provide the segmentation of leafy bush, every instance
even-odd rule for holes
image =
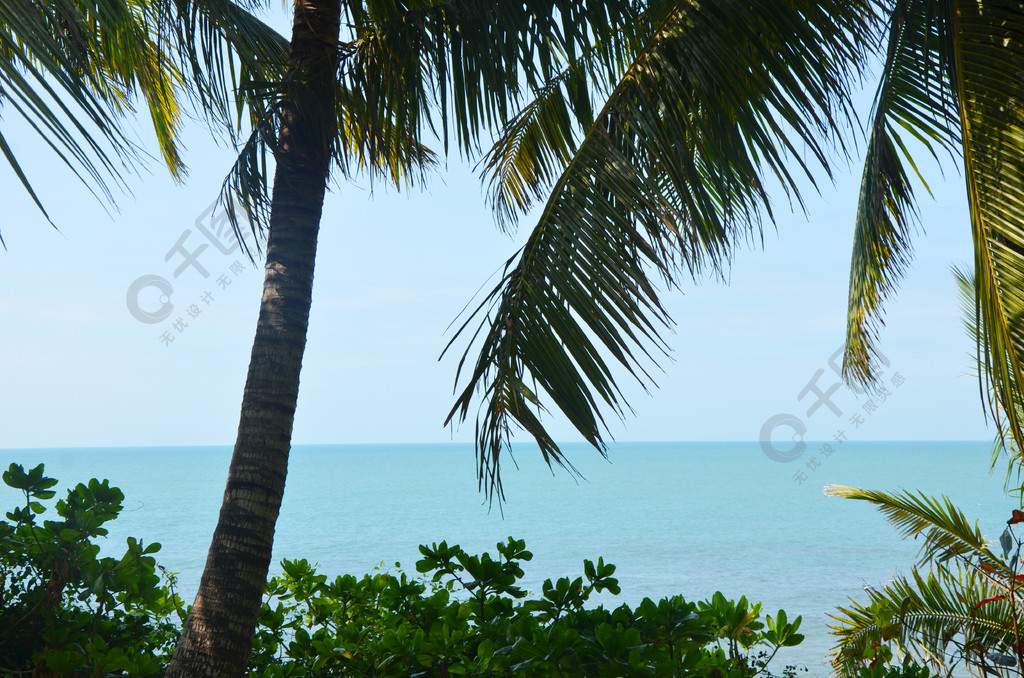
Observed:
[[[403,573],[366,575],[361,580],[347,574],[330,581],[305,560],[283,561],[284,574],[269,581],[255,644],[250,675],[265,678],[292,676],[509,676],[536,677],[561,676],[701,676],[724,678],[751,676],[764,671],[779,648],[800,644],[800,617],[790,622],[784,610],[760,622],[761,604],[727,600],[719,593],[709,601],[694,603],[677,596],[656,602],[646,599],[634,610],[625,604],[613,609],[583,607],[594,592],[620,592],[611,563],[584,561],[584,576],[545,581],[539,598],[529,598],[518,584],[524,573],[520,564],[533,558],[522,539],[497,544],[497,555],[469,555],[459,547],[442,543],[419,547],[423,557],[415,568],[428,579],[415,581]]]
[[[253,649],[249,676],[262,678],[347,676],[375,678],[421,676],[640,677],[748,678],[766,671],[779,648],[801,643],[799,616],[791,622],[784,611],[761,620],[761,604],[727,600],[720,594],[697,604],[679,596],[611,609],[585,606],[595,592],[619,593],[614,564],[584,561],[583,576],[544,581],[540,597],[531,597],[521,588],[522,564],[533,558],[523,541],[511,538],[497,545],[497,554],[471,555],[444,542],[422,547],[416,575],[380,572],[360,578],[345,574],[330,581],[305,560],[283,560],[284,573],[268,582]],[[3,475],[5,484],[22,492],[25,503],[9,512],[0,524],[0,676],[32,675],[38,677],[161,676],[177,640],[186,610],[173,589],[173,576],[162,582],[153,555],[160,547],[129,538],[122,558],[101,557],[95,539],[108,535],[104,525],[119,515],[124,497],[121,491],[95,479],[72,489],[52,507],[58,519],[42,520],[57,481],[44,476],[42,464],[28,472],[14,463]]]
[[[39,676],[101,676],[123,672],[134,676],[160,675],[179,633],[172,619],[182,612],[180,599],[160,580],[153,555],[161,546],[128,538],[126,551],[121,558],[99,557],[100,548],[91,541],[108,533],[103,526],[120,514],[124,497],[120,490],[93,479],[68,491],[66,498],[55,503],[56,520],[40,520],[47,510],[42,502],[54,498],[56,479],[44,477],[42,464],[26,472],[21,465],[13,464],[3,474],[3,483],[22,492],[25,505],[13,509],[0,524],[0,674],[9,675],[24,673]]]

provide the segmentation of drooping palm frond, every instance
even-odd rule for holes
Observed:
[[[894,122],[932,150],[957,144],[962,155],[974,242],[974,275],[979,363],[986,367],[981,376],[986,406],[998,401],[996,416],[1001,431],[1013,438],[1018,449],[1024,438],[1020,411],[1013,404],[1023,364],[1021,319],[1024,305],[1024,222],[1020,217],[1024,196],[1024,111],[1016,102],[1024,100],[1024,80],[1006,75],[1024,70],[1024,11],[1019,4],[1003,0],[981,3],[966,0],[910,1],[901,4],[893,26],[891,73],[880,89],[878,115],[866,165],[853,267],[847,353],[844,371],[849,380],[870,381],[872,373],[871,361],[884,299],[890,295],[909,259],[909,235],[907,224],[913,213],[913,197],[900,158],[911,163],[907,149],[889,130]]]
[[[516,116],[506,125],[481,162],[481,172],[499,227],[507,231],[540,200],[544,197],[572,160],[578,148],[579,136],[594,126],[594,99],[604,101],[614,89],[626,66],[631,63],[649,35],[653,23],[665,17],[655,14],[659,7],[653,6],[612,41],[593,45],[536,91],[532,100],[523,105]]]
[[[237,153],[235,161],[225,177],[214,205],[214,210],[222,210],[238,241],[253,264],[262,252],[262,244],[265,240],[270,219],[271,197],[269,191],[270,173],[272,169],[272,151],[276,146],[278,126],[276,116],[270,115],[254,123],[247,139],[237,147]],[[252,248],[244,235],[245,225],[253,235]]]
[[[844,377],[853,384],[870,385],[876,373],[877,345],[884,301],[893,294],[912,257],[912,229],[918,217],[912,174],[928,189],[914,157],[913,144],[918,144],[935,158],[939,151],[954,152],[960,142],[955,93],[950,88],[949,18],[941,4],[927,0],[897,0],[890,15],[888,47],[874,106],[874,114],[866,153],[856,219],[851,272]]]
[[[341,170],[347,176],[362,173],[368,174],[370,178],[381,177],[396,186],[413,185],[423,180],[425,171],[438,164],[439,158],[431,149],[422,143],[414,130],[399,128],[393,121],[385,120],[383,126],[376,120],[363,93],[340,87],[338,115],[339,133],[336,138],[335,155],[340,158]]]
[[[925,662],[938,671],[950,670],[955,663],[965,661],[974,670],[987,663],[989,652],[1007,652],[1011,654],[1015,629],[1024,625],[1020,607],[990,580],[972,568],[937,568],[926,576],[915,570],[909,578],[897,577],[880,589],[868,589],[869,602],[865,604],[852,601],[850,607],[840,607],[830,628],[837,639],[831,663],[840,676],[860,676],[858,669],[875,643],[895,643],[902,652]]]
[[[105,2],[76,0],[77,14],[70,5],[61,3],[50,4],[43,12],[51,15],[51,25],[63,54],[75,53],[77,72],[93,92],[119,116],[135,113],[135,99],[143,99],[165,164],[175,179],[182,180],[185,168],[177,146],[177,138],[182,116],[178,101],[183,81],[182,75],[169,60],[174,45],[165,42],[157,32],[154,8],[147,0],[117,0]]]
[[[121,117],[132,110],[134,99],[140,95],[145,99],[161,150],[173,175],[180,176],[183,167],[175,143],[181,115],[175,98],[181,75],[165,61],[164,46],[154,37],[148,4],[128,0],[114,0],[100,3],[81,0],[57,0],[45,3],[0,3],[0,99],[28,123],[72,171],[96,194],[112,202],[111,182],[123,188],[121,173],[139,158],[139,148],[117,128]],[[45,209],[9,145],[0,130],[0,151],[44,215]]]
[[[534,203],[545,195],[545,191],[559,177],[571,160],[577,148],[576,136],[580,128],[589,128],[593,123],[593,112],[585,77],[580,73],[587,67],[584,58],[547,82],[507,125],[482,161],[482,173],[488,180],[489,201],[501,228],[508,231]]]
[[[449,125],[453,130],[464,154],[476,146],[479,136],[497,122],[504,122],[518,100],[521,86],[541,82],[597,39],[612,33],[617,26],[630,26],[634,10],[632,1],[532,0],[525,3],[495,3],[482,0],[422,0],[406,3],[374,1],[343,2],[353,38],[339,45],[338,121],[325,121],[321,128],[331,130],[330,144],[336,168],[344,176],[368,169],[369,178],[380,177],[397,184],[415,182],[436,159],[423,140],[436,131],[447,151]],[[296,85],[286,72],[271,83],[252,78],[242,87],[254,132],[249,136],[221,194],[221,204],[237,229],[237,210],[227,202],[234,199],[256,218],[265,213],[267,178],[262,158],[273,151],[273,135],[269,133],[275,105],[290,96],[288,88]],[[263,225],[253,222],[257,232]],[[440,131],[434,128],[439,117]]]
[[[737,243],[759,239],[761,214],[772,215],[764,174],[772,176],[799,203],[796,173],[813,181],[812,168],[828,170],[826,139],[836,140],[839,124],[848,122],[848,84],[875,23],[868,3],[728,2],[668,4],[660,19],[638,33],[647,38],[632,60],[558,181],[523,251],[509,263],[504,276],[458,333],[472,336],[459,368],[469,374],[447,421],[464,420],[479,396],[477,435],[481,484],[500,495],[499,458],[516,426],[534,436],[549,464],[565,462],[538,415],[548,398],[593,445],[603,450],[601,403],[620,415],[627,409],[603,352],[644,384],[652,383],[646,370],[651,351],[664,349],[658,330],[670,323],[657,295],[651,272],[673,285],[680,271],[696,276],[724,271]],[[466,365],[479,338],[479,357]]]
[[[838,485],[829,485],[825,490],[826,495],[867,501],[873,504],[897,530],[902,538],[924,537],[919,562],[922,566],[932,562],[943,565],[954,559],[965,559],[1001,572],[1009,572],[1004,561],[989,549],[987,541],[976,523],[972,526],[962,512],[945,497],[938,498],[902,491],[893,494]]]
[[[122,117],[135,113],[136,99],[144,101],[163,158],[174,178],[182,179],[185,169],[176,143],[182,115],[178,98],[186,92],[209,118],[218,122],[233,135],[240,128],[247,103],[246,94],[282,76],[288,42],[238,3],[230,0],[55,0],[42,3],[3,3],[0,7],[0,98],[24,118],[72,171],[93,191],[113,203],[111,183],[124,190],[123,171],[130,170],[142,156],[141,149],[119,129]],[[0,150],[40,209],[46,211],[0,131]]]
[[[228,134],[239,153],[223,183],[214,208],[223,211],[239,242],[252,260],[259,251],[269,222],[270,206],[269,187],[278,130],[277,107],[288,81],[289,41],[254,14],[266,4],[256,0],[150,0],[157,8],[160,32],[176,47],[177,65],[188,75],[191,85],[187,91],[211,124]],[[254,253],[241,230],[247,226],[253,235]],[[247,129],[247,137],[238,136]]]
[[[188,92],[197,103],[197,108],[216,125],[232,136],[240,130],[249,110],[249,99],[265,94],[285,77],[288,53],[288,41],[253,13],[263,8],[266,3],[258,0],[150,0],[157,16],[159,34],[175,47],[175,63],[191,82]],[[258,110],[267,103],[261,100]],[[254,126],[257,121],[250,119],[249,123]]]
[[[986,365],[984,385],[990,399],[1000,403],[1003,426],[1020,450],[1024,445],[1024,432],[1019,409],[1014,403],[1020,401],[1024,352],[1022,321],[1024,317],[1024,224],[1021,207],[1024,202],[1024,108],[1013,102],[1024,101],[1024,80],[1006,77],[1006,73],[1024,71],[1024,7],[1007,1],[986,2],[983,7],[961,0],[951,14],[954,60],[953,85],[961,105],[959,111],[963,133],[964,166],[975,249],[974,271],[977,323],[981,330],[978,345],[979,363]]]
[[[335,165],[344,177],[364,172],[372,180],[376,177],[382,178],[397,186],[413,184],[422,178],[427,169],[437,164],[437,157],[430,149],[423,145],[407,130],[399,130],[389,123],[381,126],[379,120],[365,113],[365,102],[360,94],[339,86],[337,94],[337,114],[335,119],[324,123],[332,127],[332,155]],[[272,159],[277,147],[279,121],[276,109],[276,99],[283,95],[285,88],[273,96],[252,97],[249,104],[254,122],[248,138],[239,146],[236,160],[225,179],[216,203],[216,209],[221,209],[241,242],[245,244],[241,230],[246,222],[254,236],[257,253],[269,225],[271,198],[268,191]],[[268,103],[268,107],[256,114],[257,101]]]

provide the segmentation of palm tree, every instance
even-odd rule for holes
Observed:
[[[478,0],[417,4],[411,9],[353,3],[344,7],[338,0],[296,2],[287,72],[263,99],[249,98],[254,129],[221,195],[232,219],[240,202],[258,230],[266,226],[267,240],[264,293],[242,405],[241,420],[219,520],[197,595],[167,676],[241,675],[245,669],[271,555],[274,529],[282,497],[309,312],[320,212],[333,161],[344,175],[355,166],[367,167],[397,182],[414,178],[433,156],[418,140],[439,114],[445,141],[450,121],[460,148],[469,152],[490,120],[505,120],[522,84],[548,77],[561,54],[589,47],[591,38],[610,31],[596,22],[567,21],[561,32],[553,27],[557,17],[568,18],[581,7],[574,3],[497,4]],[[612,26],[629,25],[623,18],[630,5],[610,2],[583,8]],[[272,194],[266,195],[265,165],[259,161],[269,149],[276,165]],[[343,10],[355,33],[347,43],[338,40]]]
[[[296,4],[291,49],[282,83],[248,99],[254,128],[221,195],[231,217],[239,203],[268,235],[265,287],[224,501],[196,600],[167,676],[237,676],[243,673],[270,558],[275,523],[282,497],[309,310],[317,235],[324,191],[333,165],[343,174],[366,167],[397,182],[416,180],[433,157],[421,142],[430,133],[471,157],[483,132],[502,125],[498,143],[485,161],[494,172],[495,208],[510,220],[548,191],[551,196],[522,256],[490,299],[499,301],[496,326],[484,336],[484,352],[455,411],[465,415],[477,383],[492,397],[478,436],[482,485],[500,494],[499,453],[514,421],[536,436],[548,461],[563,461],[531,410],[537,398],[526,384],[533,377],[599,446],[598,422],[579,370],[613,406],[618,392],[585,332],[594,332],[628,368],[641,338],[658,336],[644,309],[665,320],[645,270],[650,265],[670,280],[674,270],[721,270],[736,240],[758,234],[760,209],[769,207],[761,173],[775,174],[798,200],[794,175],[829,165],[821,133],[835,140],[849,113],[848,88],[876,22],[871,5],[866,2],[615,2],[544,0],[510,3],[458,0],[397,3],[299,0]],[[270,151],[276,164],[273,191],[267,195],[264,156]],[[351,35],[339,39],[340,24],[351,26]],[[805,147],[815,162],[803,163]]]
[[[266,256],[264,291],[244,394],[240,424],[221,511],[198,592],[166,675],[171,676],[242,675],[248,663],[252,636],[269,565],[274,529],[283,491],[301,362],[307,329],[318,228],[331,160],[332,135],[325,124],[335,118],[340,1],[325,0],[318,2],[296,2],[286,78],[287,93],[277,108],[276,166]]]

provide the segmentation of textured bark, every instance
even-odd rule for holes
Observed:
[[[291,87],[282,110],[267,248],[264,289],[242,403],[239,427],[222,506],[198,592],[166,675],[170,678],[203,676],[237,678],[245,673],[272,553],[274,531],[284,490],[302,357],[305,348],[318,232],[324,194],[329,175],[331,126],[335,125],[335,90],[340,12],[340,0],[296,0],[290,58]]]

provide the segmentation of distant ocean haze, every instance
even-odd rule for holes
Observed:
[[[881,515],[865,503],[823,496],[822,488],[830,482],[890,491],[902,488],[947,495],[994,540],[1018,501],[1003,492],[1003,468],[989,472],[990,442],[845,442],[830,456],[809,464],[811,452],[788,464],[770,460],[756,443],[619,443],[610,447],[607,461],[586,444],[564,446],[583,480],[560,469],[549,471],[532,445],[520,445],[502,467],[507,502],[490,505],[478,491],[472,446],[458,444],[295,446],[291,456],[288,483],[276,534],[273,572],[282,558],[304,558],[318,565],[323,575],[364,574],[380,567],[393,570],[397,561],[412,575],[420,544],[445,540],[477,553],[510,536],[525,539],[535,558],[525,565],[525,587],[538,594],[544,579],[582,575],[582,560],[602,558],[617,565],[621,596],[601,595],[596,601],[609,607],[680,594],[691,601],[705,598],[719,590],[729,597],[763,601],[767,614],[784,608],[791,618],[803,614],[806,639],[800,647],[781,651],[774,667],[803,662],[815,677],[829,674],[824,659],[833,641],[827,631],[828,615],[851,598],[865,600],[864,585],[878,585],[911,568],[920,544],[901,541]],[[229,446],[4,450],[3,458],[29,467],[45,462],[47,475],[60,479],[62,487],[97,477],[121,488],[126,496],[124,513],[112,524],[104,549],[113,554],[129,536],[163,544],[156,561],[177,575],[182,596],[189,602],[196,591],[219,508],[231,452]],[[0,489],[5,512],[18,501],[18,493],[5,486]]]

